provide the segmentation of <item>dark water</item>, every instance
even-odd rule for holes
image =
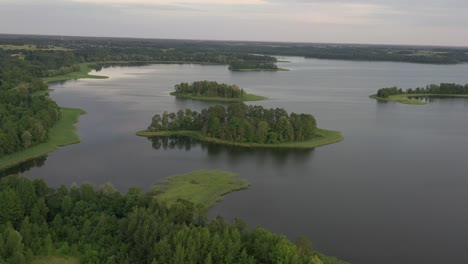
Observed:
[[[211,215],[220,214],[227,218],[242,217],[252,226],[260,225],[294,239],[300,235],[307,235],[322,252],[356,263],[468,263],[468,99],[432,98],[429,105],[419,106],[377,102],[367,97],[379,88],[396,85],[406,88],[441,82],[468,83],[468,65],[443,66],[378,62],[354,62],[285,58],[293,62],[279,66],[289,68],[290,72],[272,72],[232,73],[222,66],[180,65],[156,65],[130,68],[126,67],[106,69],[100,73],[111,76],[109,80],[83,80],[54,85],[52,96],[61,106],[84,108],[89,113],[81,117],[78,129],[83,143],[62,148],[50,154],[42,166],[34,168],[22,174],[32,178],[44,178],[52,185],[91,182],[99,185],[111,181],[120,191],[136,185],[146,188],[168,176],[198,169],[218,169],[236,172],[253,183],[250,189],[228,195],[210,211]],[[259,103],[267,107],[283,107],[289,111],[312,113],[317,119],[320,127],[342,131],[345,137],[343,142],[307,151],[285,151],[240,149],[187,142],[155,143],[147,139],[134,136],[134,132],[146,128],[153,114],[187,108],[200,110],[211,103],[178,100],[168,95],[174,84],[206,79],[238,84],[251,93],[267,96],[270,100]]]

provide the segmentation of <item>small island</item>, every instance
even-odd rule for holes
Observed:
[[[417,98],[435,97],[462,98],[468,98],[468,84],[464,85],[457,84],[453,83],[442,83],[439,85],[434,85],[436,84],[429,85],[424,88],[419,87],[415,89],[410,88],[406,90],[397,87],[383,88],[378,90],[377,94],[371,95],[370,98],[376,99],[380,101],[390,101],[397,102],[405,104],[420,105],[426,104],[427,103]]]
[[[236,85],[230,85],[213,81],[198,81],[191,84],[187,83],[182,83],[175,85],[175,91],[170,94],[179,98],[205,101],[228,102],[257,101],[267,99],[265,97],[246,93],[242,88],[240,88]]]
[[[244,147],[279,148],[297,148],[308,149],[338,142],[344,139],[340,132],[317,128],[315,117],[309,114],[289,114],[282,108],[266,109],[261,106],[248,106],[242,103],[233,103],[226,107],[219,105],[213,106],[200,112],[193,111],[190,109],[180,110],[176,113],[165,112],[161,115],[156,114],[147,130],[137,132],[137,135],[147,137],[170,136],[184,136],[194,138],[198,140],[212,143]]]

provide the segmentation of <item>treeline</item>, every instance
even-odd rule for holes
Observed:
[[[30,264],[36,256],[52,256],[56,255],[77,257],[81,263],[209,263],[307,263],[315,264],[328,263],[342,263],[335,259],[322,256],[315,252],[310,242],[301,236],[295,244],[283,236],[274,234],[260,227],[251,230],[240,219],[229,223],[218,217],[208,222],[205,212],[197,208],[191,203],[181,200],[170,207],[159,203],[150,194],[146,194],[137,188],[132,188],[125,194],[118,193],[109,183],[96,190],[91,184],[73,185],[69,188],[62,186],[56,189],[48,187],[44,181],[14,176],[0,178],[0,263]]]
[[[439,85],[432,84],[422,88],[419,87],[415,89],[411,88],[404,90],[400,88],[396,87],[384,88],[379,89],[376,96],[383,98],[387,98],[392,95],[407,94],[409,95],[414,94],[433,94],[438,95],[436,94],[443,95],[468,95],[468,84],[463,85],[452,83],[442,83]]]
[[[278,69],[277,65],[273,62],[250,61],[243,60],[234,60],[229,63],[229,69],[234,71],[249,70],[276,70]]]
[[[200,131],[203,135],[233,142],[250,143],[274,144],[298,141],[305,141],[310,139],[314,136],[316,129],[316,120],[311,114],[298,114],[292,113],[289,115],[285,110],[280,108],[272,109],[266,109],[261,106],[250,106],[240,103],[233,103],[226,107],[218,105],[203,109],[200,113],[189,109],[180,110],[176,113],[171,113],[165,112],[161,115],[157,114],[153,117],[151,125],[147,129],[151,131],[178,131],[183,130]]]
[[[4,155],[16,152],[25,149],[43,142],[47,140],[49,128],[51,128],[60,117],[60,110],[56,103],[46,96],[37,93],[47,91],[47,85],[37,77],[41,74],[36,65],[24,60],[22,60],[0,50],[0,157]]]
[[[196,81],[191,84],[187,83],[182,83],[175,85],[175,92],[173,95],[187,95],[200,96],[213,97],[236,98],[242,98],[244,95],[244,90],[236,85],[230,85],[222,83],[219,83],[215,81],[209,81],[205,80],[203,81]]]

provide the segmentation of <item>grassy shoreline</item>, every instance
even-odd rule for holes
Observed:
[[[386,98],[379,97],[375,94],[368,97],[374,99],[381,101],[394,102],[403,103],[401,104],[420,105],[424,105],[428,103],[412,98],[415,97],[436,97],[457,98],[468,98],[468,95],[462,94],[405,94],[393,95]]]
[[[178,200],[182,199],[193,203],[197,206],[207,210],[218,202],[222,200],[223,196],[232,192],[248,188],[250,184],[249,182],[243,179],[237,179],[237,175],[233,173],[222,171],[209,171],[202,170],[198,171],[193,171],[189,173],[171,176],[159,184],[156,184],[150,192],[156,199],[169,205],[169,206]]]
[[[84,110],[73,108],[62,108],[62,117],[49,131],[49,137],[47,141],[27,149],[4,156],[0,158],[0,170],[9,168],[22,163],[26,161],[41,157],[55,150],[59,147],[72,144],[78,143],[80,142],[80,138],[76,131],[75,125],[78,121],[80,115],[85,114]]]
[[[275,144],[246,143],[230,142],[230,141],[209,137],[204,136],[201,132],[195,131],[159,131],[155,132],[146,130],[137,132],[136,135],[144,137],[169,136],[182,136],[191,137],[201,141],[211,143],[224,145],[241,147],[258,148],[272,148],[309,149],[339,142],[344,139],[341,132],[330,130],[320,129],[318,127],[316,134],[318,135],[311,140],[300,142],[295,142]]]
[[[195,100],[202,101],[226,102],[234,102],[255,101],[267,100],[267,97],[260,96],[252,94],[245,94],[243,97],[239,98],[234,98],[216,97],[200,96],[196,96],[189,94],[182,94],[175,92],[173,92],[169,94],[178,98]]]
[[[75,72],[71,72],[67,74],[54,76],[52,77],[46,77],[41,79],[46,83],[58,82],[70,80],[81,79],[87,78],[88,79],[107,79],[108,77],[109,76],[92,75],[88,74],[94,69],[90,67],[95,63],[81,63],[80,65],[79,63],[80,69],[80,70]]]

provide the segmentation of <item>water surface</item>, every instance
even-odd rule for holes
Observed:
[[[308,236],[319,251],[356,263],[467,263],[468,213],[468,99],[432,99],[429,105],[420,106],[378,102],[367,97],[381,87],[396,86],[407,88],[442,82],[468,83],[468,65],[430,65],[384,62],[355,62],[292,58],[282,58],[291,62],[278,65],[292,70],[288,72],[231,72],[224,66],[182,65],[155,65],[139,67],[120,67],[105,69],[98,74],[111,76],[106,80],[81,80],[52,85],[55,90],[51,95],[61,106],[84,108],[89,113],[81,117],[78,129],[83,143],[61,148],[36,164],[42,165],[22,174],[32,178],[44,178],[53,186],[64,184],[91,182],[97,185],[112,182],[120,191],[132,186],[139,186],[145,189],[168,176],[200,169],[218,169],[236,172],[253,183],[249,189],[228,195],[209,212],[211,216],[219,214],[229,219],[240,216],[251,226],[259,225],[294,239],[300,235]],[[147,128],[153,114],[188,108],[200,110],[214,103],[180,100],[168,95],[175,84],[207,79],[239,85],[251,93],[266,96],[270,100],[255,103],[268,107],[282,107],[290,112],[311,113],[317,118],[320,127],[342,131],[345,141],[308,151],[286,151],[243,149],[186,142],[164,145],[154,144],[148,139],[134,136],[135,131]]]

